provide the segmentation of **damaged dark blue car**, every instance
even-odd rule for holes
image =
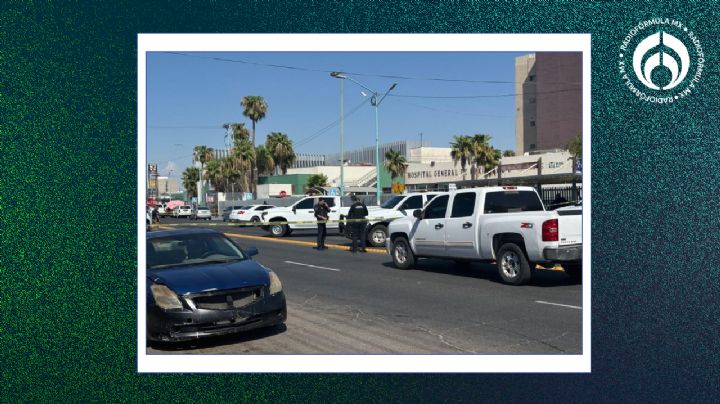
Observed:
[[[256,248],[251,247],[244,250],[223,234],[210,229],[179,229],[178,230],[147,232],[147,309],[147,338],[151,341],[183,341],[207,336],[229,334],[258,328],[275,326],[285,322],[287,315],[285,298],[280,280],[275,273],[252,259],[258,252]]]

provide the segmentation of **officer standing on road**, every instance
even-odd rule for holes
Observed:
[[[352,195],[353,204],[349,207],[348,218],[353,220],[350,222],[352,237],[352,246],[350,250],[354,254],[358,249],[358,239],[360,242],[360,247],[359,251],[366,252],[365,243],[366,238],[365,235],[366,219],[368,212],[366,205],[362,203],[357,195]]]
[[[326,230],[326,222],[329,217],[329,212],[330,210],[326,202],[323,198],[319,198],[318,203],[314,207],[314,217],[318,220],[317,224],[318,228],[317,237],[317,250],[324,250],[328,248],[325,246]]]

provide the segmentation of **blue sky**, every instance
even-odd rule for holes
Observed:
[[[396,87],[379,107],[380,143],[407,139],[431,141],[433,147],[447,147],[454,135],[484,133],[492,136],[491,145],[503,150],[514,149],[514,58],[531,52],[198,52],[180,54],[153,52],[147,54],[147,158],[149,163],[157,163],[161,174],[179,178],[183,170],[191,164],[192,149],[196,144],[223,149],[225,142],[223,123],[243,122],[251,129],[251,122],[242,115],[241,98],[248,95],[261,95],[269,105],[267,116],[257,123],[257,144],[263,142],[269,132],[285,132],[294,143],[297,153],[338,153],[340,146],[339,112],[340,104],[340,82],[329,75],[329,71],[340,71],[382,94],[395,82]],[[375,131],[374,111],[358,85],[346,80],[344,86],[344,109],[346,114],[359,106],[355,112],[344,120],[345,150],[374,145]]]

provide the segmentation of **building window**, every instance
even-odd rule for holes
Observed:
[[[534,98],[529,98],[529,103],[533,104],[536,103],[536,99]]]
[[[536,147],[536,145],[534,144],[530,144],[529,148],[532,150],[534,150]]]
[[[529,75],[528,77],[528,81],[535,81],[535,75]]]
[[[535,121],[533,120],[530,121],[530,126],[533,127],[536,125]]]

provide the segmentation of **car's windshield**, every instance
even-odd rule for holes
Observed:
[[[147,257],[147,269],[166,268],[220,262],[227,262],[248,259],[247,255],[231,241],[226,237],[220,234],[204,234],[189,234],[150,239],[146,241]]]
[[[405,196],[395,196],[390,199],[381,205],[382,208],[386,209],[390,209],[396,206],[399,202],[405,198]]]

